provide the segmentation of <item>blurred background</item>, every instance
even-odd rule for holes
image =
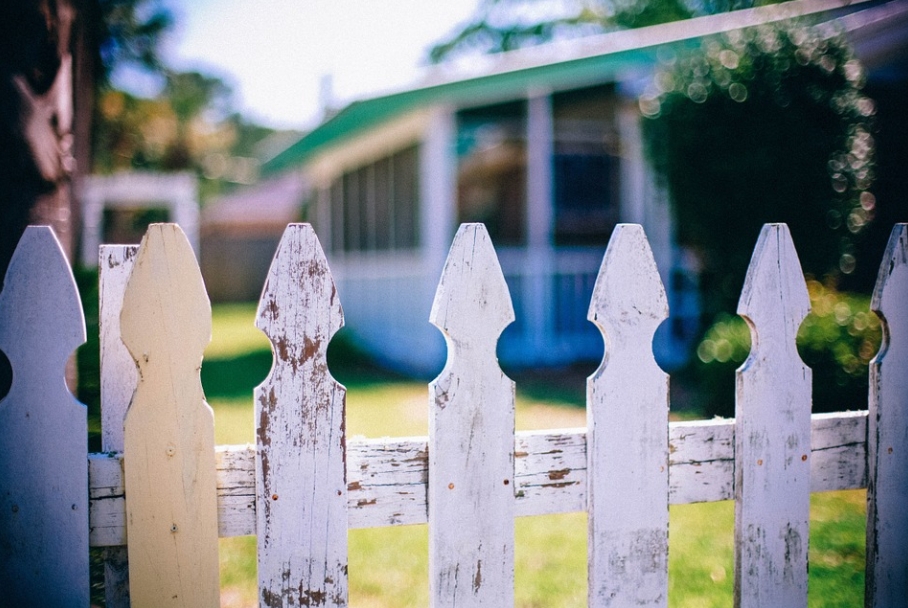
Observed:
[[[333,0],[4,0],[0,16],[0,277],[26,224],[51,224],[74,265],[90,330],[70,376],[92,419],[92,450],[98,450],[97,245],[138,243],[150,222],[178,221],[196,250],[214,309],[214,335],[201,372],[207,396],[216,411],[218,443],[252,442],[251,393],[271,368],[271,347],[251,325],[268,267],[287,222],[311,221],[327,254],[348,323],[328,350],[332,373],[349,388],[349,430],[365,434],[426,434],[425,381],[439,373],[446,355],[441,334],[427,322],[437,279],[458,223],[485,222],[498,252],[518,318],[499,340],[499,360],[518,385],[518,424],[522,429],[584,425],[585,379],[603,359],[603,338],[585,318],[599,264],[617,222],[643,224],[668,295],[671,315],[654,338],[654,357],[672,376],[671,412],[675,419],[734,415],[734,372],[750,351],[750,331],[734,310],[759,229],[764,222],[788,222],[803,266],[813,310],[799,331],[798,349],[814,375],[814,412],[866,408],[867,366],[881,343],[880,321],[868,306],[883,250],[893,223],[908,220],[908,189],[902,166],[908,154],[908,0],[797,0],[781,3],[745,0]],[[518,551],[519,605],[581,605],[585,593],[569,575],[584,570],[582,521],[567,518],[565,537],[548,525],[526,524]],[[811,586],[834,571],[810,605],[849,605],[863,573],[862,495],[843,493],[814,506],[831,531],[811,536]],[[409,530],[395,539],[404,548],[387,558],[385,530],[350,533],[362,561],[350,565],[358,605],[422,605],[425,560],[404,557],[424,554],[425,532]],[[673,589],[673,605],[729,605],[731,536],[677,540],[673,522]],[[254,605],[254,539],[223,539],[221,562],[226,605]],[[729,505],[703,505],[710,511],[672,510],[692,530],[730,519]],[[367,578],[373,561],[395,559],[400,582]],[[10,367],[0,352],[0,396],[10,387]]]

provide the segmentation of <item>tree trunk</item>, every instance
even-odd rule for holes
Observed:
[[[0,285],[19,239],[28,224],[44,224],[52,226],[71,261],[74,253],[73,209],[70,180],[75,169],[73,127],[74,120],[73,65],[73,42],[83,45],[91,31],[82,20],[74,35],[77,12],[74,0],[1,0],[0,5]],[[81,114],[91,117],[91,53],[79,53],[81,73],[88,81],[80,83],[80,89],[89,89],[88,106],[79,108]],[[6,393],[10,382],[8,366],[0,362],[0,396]],[[87,123],[82,122],[80,136],[88,138]],[[87,140],[81,148],[87,160]]]

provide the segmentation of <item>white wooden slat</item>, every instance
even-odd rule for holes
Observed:
[[[430,603],[435,608],[458,606],[513,606],[514,591],[514,384],[498,367],[496,348],[499,335],[515,319],[507,287],[486,228],[480,224],[463,224],[457,232],[443,270],[429,320],[444,333],[448,349],[447,365],[430,385],[429,457],[430,461],[428,495]]]
[[[101,245],[99,253],[99,319],[100,341],[100,384],[102,439],[102,449],[106,452],[123,450],[124,421],[126,412],[138,381],[136,365],[120,337],[120,318],[125,290],[131,272],[138,247],[133,245]],[[104,581],[105,601],[107,608],[129,608],[128,563],[128,553],[125,547],[107,547],[104,557],[105,576]]]
[[[795,341],[799,326],[809,311],[809,299],[800,265],[787,227],[783,224],[769,224],[762,229],[747,274],[738,309],[750,326],[753,345],[749,356],[737,373],[736,421],[735,542],[735,607],[767,606],[806,607],[810,476],[811,370],[800,360]]]
[[[211,310],[192,247],[176,224],[152,224],[143,238],[126,288],[121,316],[121,338],[138,366],[139,382],[125,418],[124,441],[124,485],[127,496],[128,557],[131,604],[134,608],[177,606],[203,608],[219,605],[218,537],[213,412],[205,401],[199,376],[202,354],[211,336]]]
[[[605,356],[598,370],[587,380],[587,497],[589,524],[588,555],[588,605],[592,607],[631,606],[665,607],[668,601],[669,401],[668,376],[656,364],[652,350],[653,335],[668,315],[668,302],[655,262],[641,225],[619,224],[612,234],[593,292],[588,319],[598,327],[606,342]]]
[[[880,316],[883,327],[883,345],[871,364],[868,427],[868,511],[867,515],[866,606],[877,608],[908,605],[908,521],[904,513],[908,500],[908,373],[908,242],[908,224],[897,224],[892,231],[878,276],[870,308]]]
[[[257,443],[256,479],[259,598],[261,606],[347,606],[347,532],[344,418],[345,414],[345,389],[330,376],[325,358],[330,338],[343,326],[343,314],[325,256],[310,224],[292,224],[287,226],[267,278],[255,323],[272,342],[275,359],[270,375],[255,391],[255,411]]]
[[[0,597],[11,606],[87,606],[89,601],[88,562],[87,424],[87,409],[68,392],[64,380],[67,361],[77,347],[85,341],[85,324],[77,289],[65,255],[50,227],[27,227],[9,264],[0,298],[0,348],[8,358],[13,371],[11,388],[0,404],[0,545]]]
[[[347,448],[347,481],[348,529],[427,523],[428,442],[427,437],[383,439],[349,438]],[[515,440],[515,516],[525,516],[586,511],[586,437],[585,428],[548,431],[518,431]],[[734,425],[732,420],[670,422],[670,504],[684,504],[734,499]],[[866,411],[813,415],[811,470],[811,492],[864,488]],[[223,537],[255,534],[254,468],[255,450],[252,446],[218,446],[217,450],[219,535]],[[93,454],[89,459],[91,531],[90,546],[118,545],[125,543],[125,506],[120,454]],[[826,471],[844,471],[827,476]]]

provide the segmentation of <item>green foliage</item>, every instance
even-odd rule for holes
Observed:
[[[881,330],[878,317],[869,310],[870,299],[866,296],[841,293],[812,279],[808,284],[812,310],[799,329],[797,340],[799,354],[804,362],[813,369],[813,408],[815,412],[853,410],[866,408],[868,385],[868,364],[880,348]],[[741,317],[722,314],[706,332],[697,349],[697,358],[693,365],[702,389],[703,408],[707,415],[734,416],[734,370],[746,360],[751,346],[750,329]]]
[[[82,304],[86,327],[86,342],[76,350],[77,382],[76,398],[88,407],[89,451],[98,453],[101,449],[100,386],[99,300],[98,269],[88,269],[77,266],[73,271]]]
[[[705,314],[711,319],[717,312],[733,310],[759,229],[766,222],[788,222],[805,272],[820,277],[853,271],[855,238],[873,217],[874,199],[867,191],[873,175],[872,117],[875,105],[860,93],[864,76],[845,39],[828,31],[785,24],[758,27],[706,39],[699,48],[662,54],[663,62],[650,87],[640,99],[645,141],[651,162],[666,185],[673,204],[680,243],[697,253],[703,265]]]
[[[98,0],[97,7],[98,13],[86,16],[95,26],[94,34],[98,42],[102,70],[102,82],[107,80],[112,71],[118,68],[131,67],[150,70],[156,70],[162,68],[159,51],[162,36],[173,25],[173,17],[161,0]],[[84,3],[87,12],[93,3]]]
[[[437,63],[475,54],[492,54],[537,45],[557,39],[596,34],[622,29],[643,27],[700,16],[773,3],[777,0],[710,0],[697,2],[690,0],[570,0],[554,3],[549,0],[480,0],[476,10],[467,23],[429,50],[429,61]]]

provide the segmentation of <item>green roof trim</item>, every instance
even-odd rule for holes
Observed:
[[[854,6],[869,0],[794,0],[789,2],[678,21],[631,30],[618,31],[600,36],[598,51],[586,50],[584,38],[559,43],[558,49],[571,54],[571,44],[576,45],[573,59],[539,61],[534,65],[513,68],[487,74],[394,93],[352,103],[282,152],[263,164],[262,173],[267,176],[302,165],[324,149],[351,139],[370,128],[416,109],[444,102],[458,108],[472,107],[524,97],[533,89],[559,91],[618,80],[623,74],[655,65],[657,48],[697,45],[704,37],[722,32]],[[541,46],[526,50],[535,53],[544,52]]]
[[[529,89],[540,88],[559,90],[614,80],[619,74],[649,66],[655,61],[655,48],[648,48],[583,58],[482,76],[396,93],[352,103],[263,165],[263,174],[272,174],[301,165],[325,148],[352,138],[372,127],[416,109],[443,102],[459,107],[477,106],[524,96]]]

